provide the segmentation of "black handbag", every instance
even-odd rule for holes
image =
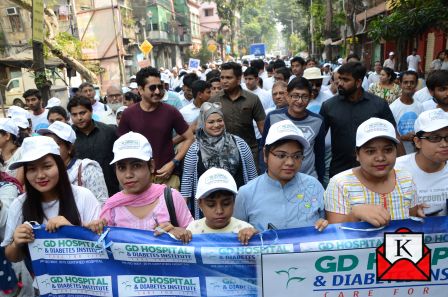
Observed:
[[[179,226],[176,215],[175,207],[173,202],[172,193],[171,187],[167,186],[165,187],[164,194],[165,200],[169,215],[171,224],[175,227],[179,227]]]

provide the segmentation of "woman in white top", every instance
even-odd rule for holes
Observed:
[[[74,157],[74,152],[73,145],[76,139],[76,135],[71,126],[60,121],[55,121],[47,128],[38,130],[37,133],[42,135],[51,137],[59,145],[60,155],[66,166],[69,179],[71,184],[85,187],[91,191],[102,205],[108,198],[108,193],[107,188],[102,170],[100,166],[96,161],[85,158],[86,159],[78,159]]]
[[[9,165],[19,159],[20,159],[21,151],[20,147],[23,139],[19,132],[19,128],[12,118],[5,118],[0,120],[0,145],[2,165],[0,170],[17,179],[23,184],[23,171],[20,169],[16,170],[12,170],[8,169]]]
[[[4,239],[1,245],[6,247],[5,252],[6,258],[13,263],[23,260],[27,256],[26,244],[35,241],[32,226],[26,222],[34,221],[40,224],[46,224],[46,231],[53,232],[59,227],[69,225],[76,225],[80,226],[97,218],[100,210],[100,205],[91,192],[87,189],[70,184],[63,161],[60,155],[59,148],[55,141],[49,137],[43,136],[27,137],[23,143],[23,153],[21,159],[10,165],[11,169],[24,167],[26,192],[13,201],[8,212],[8,217]]]

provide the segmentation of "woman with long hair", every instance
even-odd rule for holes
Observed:
[[[97,218],[99,213],[100,205],[95,197],[89,190],[82,187],[71,185],[66,170],[65,165],[60,155],[59,147],[52,138],[44,136],[27,137],[23,143],[23,152],[21,158],[10,165],[10,169],[24,168],[26,192],[13,201],[9,210],[4,239],[0,246],[6,247],[5,252],[6,258],[12,262],[17,262],[29,257],[26,245],[34,240],[33,230],[29,222],[35,222],[46,225],[46,231],[53,232],[61,226],[72,225],[80,226]]]
[[[197,187],[198,179],[204,172],[213,167],[224,169],[230,173],[234,178],[238,188],[253,179],[257,177],[256,168],[250,148],[244,140],[237,136],[226,132],[223,114],[220,103],[212,103],[206,102],[201,105],[200,114],[198,120],[198,128],[196,132],[196,140],[190,147],[184,160],[184,164],[181,187],[181,195],[186,198],[196,219],[202,218],[196,199],[194,199]]]
[[[75,157],[74,144],[76,138],[76,134],[70,125],[67,124],[60,121],[56,121],[45,129],[41,129],[37,131],[38,134],[51,137],[58,144],[60,151],[60,155],[67,169],[68,176],[71,184],[84,187],[90,190],[95,196],[102,205],[109,198],[107,188],[102,170],[98,162],[87,158],[79,159]]]
[[[391,68],[385,67],[381,71],[379,81],[370,85],[369,92],[384,99],[390,104],[398,98],[399,98],[401,94],[401,90],[399,85],[395,84],[396,74]]]

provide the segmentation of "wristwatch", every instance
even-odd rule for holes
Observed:
[[[176,168],[180,165],[180,161],[174,158],[173,157],[172,161],[174,164]]]

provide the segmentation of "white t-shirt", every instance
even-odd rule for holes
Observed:
[[[394,168],[403,169],[411,173],[417,190],[417,204],[425,203],[431,206],[427,210],[426,208],[425,213],[431,213],[440,209],[441,211],[436,214],[438,216],[443,216],[447,215],[447,201],[448,185],[447,181],[448,177],[448,165],[438,172],[432,173],[428,173],[422,170],[417,164],[415,159],[416,153],[398,157]]]
[[[30,118],[31,118],[32,127],[32,131],[35,132],[40,129],[43,129],[48,128],[49,124],[48,119],[47,121],[48,109],[45,109],[44,112],[37,116],[32,113],[31,114]]]
[[[265,110],[269,109],[267,108],[275,107],[275,105],[272,98],[272,94],[269,92],[265,90],[258,87],[254,90],[253,91],[246,88],[249,92],[251,92],[257,95],[259,98],[261,102],[264,109]]]
[[[420,113],[423,112],[423,106],[419,102],[415,101],[410,105],[404,104],[399,98],[393,102],[389,106],[393,114],[395,120],[397,124],[397,130],[400,135],[405,135],[411,132],[414,132],[414,124]],[[410,141],[402,141],[405,148],[406,154],[409,154],[415,152],[415,149]]]
[[[92,118],[93,120],[104,123],[110,125],[110,124],[115,125],[116,125],[116,118],[111,108],[104,104],[98,101],[97,100],[93,106],[92,104],[92,112],[93,110]]]
[[[383,67],[387,67],[392,69],[394,70],[395,63],[394,60],[392,60],[388,58],[388,59],[385,60],[383,66]]]
[[[368,83],[369,87],[372,83],[375,83],[379,81],[380,74],[375,73],[377,72],[372,72],[368,77]]]
[[[72,184],[72,189],[75,201],[80,215],[81,223],[88,223],[98,218],[100,211],[100,204],[91,191],[85,188],[73,185]],[[26,192],[12,202],[9,208],[8,215],[8,220],[6,226],[4,239],[0,246],[6,246],[12,242],[15,229],[23,223],[22,207],[26,197]],[[48,202],[42,202],[42,207],[46,218],[52,218],[57,216],[59,211],[59,200]],[[44,219],[43,223],[47,223],[47,219]]]
[[[273,85],[275,81],[274,82],[274,77],[272,76],[270,77],[269,77],[265,79],[263,79],[263,89],[269,91],[269,93],[272,89]]]
[[[415,100],[421,103],[431,100],[432,102],[432,98],[433,98],[429,92],[428,88],[426,87],[423,88],[416,92],[415,93],[413,97],[414,99]]]
[[[437,103],[432,100],[428,100],[428,101],[423,102],[422,106],[424,111],[436,109],[437,107]]]
[[[200,112],[200,108],[196,107],[193,102],[192,102],[187,105],[181,108],[180,111],[184,119],[189,125],[195,121],[199,116]]]
[[[421,59],[419,55],[410,55],[407,57],[408,69],[409,70],[419,71],[418,65],[421,61]]]
[[[194,234],[215,233],[238,233],[241,229],[248,228],[252,228],[254,227],[250,224],[246,222],[232,217],[229,224],[225,227],[221,229],[213,229],[207,226],[205,222],[205,218],[199,219],[201,220],[196,220],[192,222],[187,226],[187,230],[191,231],[193,235]]]

